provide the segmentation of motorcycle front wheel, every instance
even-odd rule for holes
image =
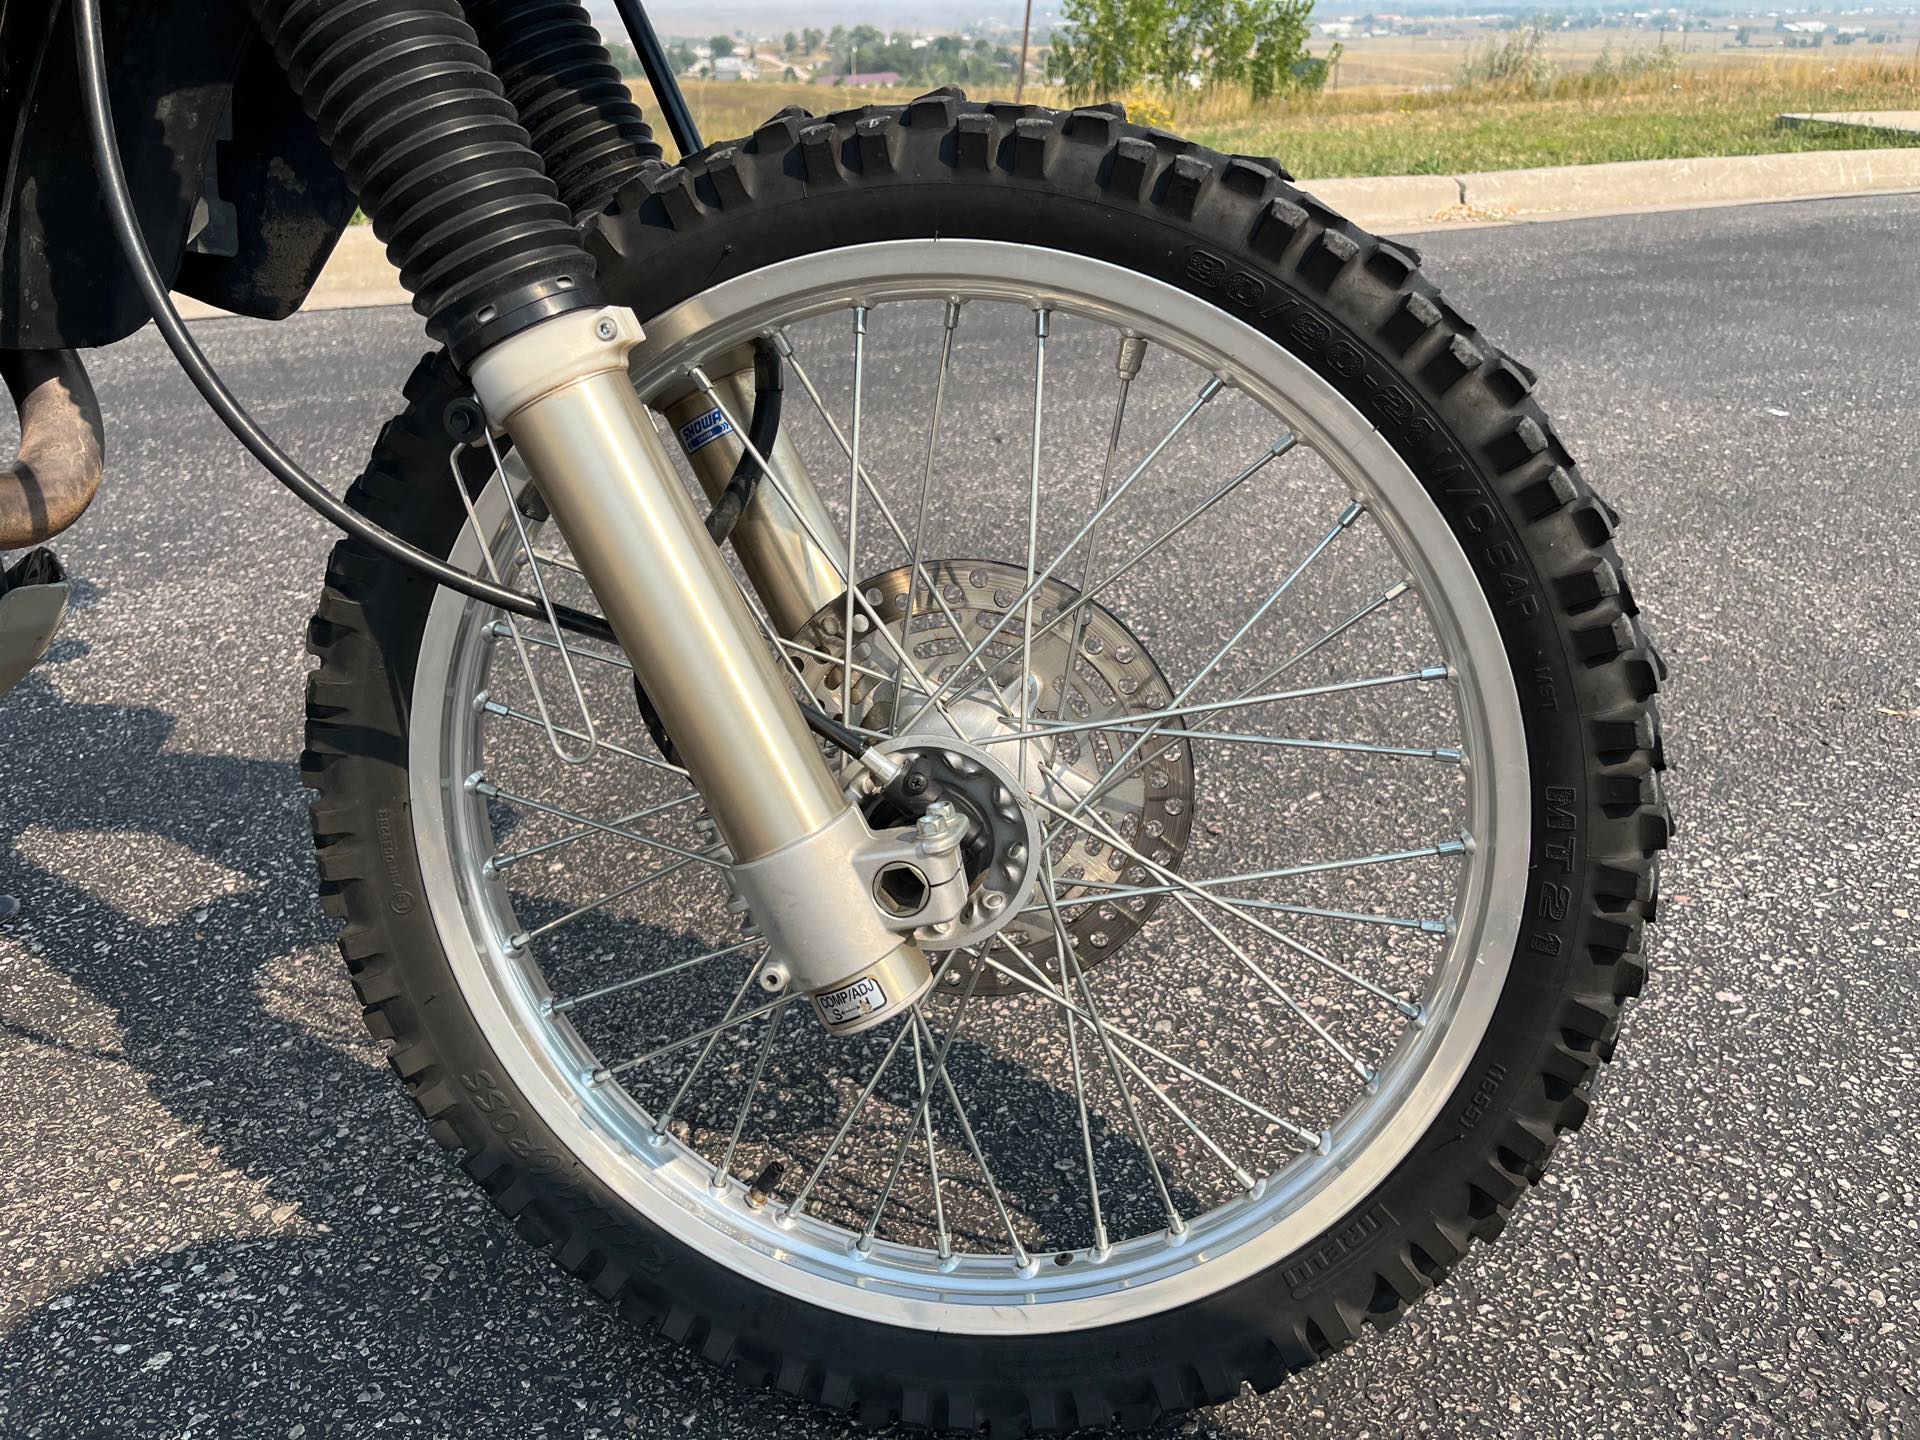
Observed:
[[[1660,672],[1613,550],[1614,526],[1531,397],[1534,380],[1441,301],[1410,250],[1366,235],[1291,186],[1272,163],[1218,155],[1098,108],[1065,113],[936,93],[904,107],[776,117],[752,137],[649,174],[586,227],[607,294],[642,317],[633,383],[664,414],[764,341],[784,355],[786,400],[766,488],[798,487],[801,456],[832,528],[825,604],[757,603],[797,691],[886,746],[942,754],[956,788],[982,787],[974,900],[933,993],[902,1020],[842,1039],[752,985],[763,951],[742,927],[700,798],[650,733],[617,650],[501,616],[343,542],[314,623],[306,768],[324,892],[370,1024],[433,1131],[527,1238],[606,1297],[743,1378],[878,1423],[1015,1434],[1154,1419],[1276,1383],[1395,1318],[1503,1221],[1586,1106],[1644,966],[1639,953],[1667,828],[1653,697]],[[421,546],[592,605],[533,492],[451,421],[466,390],[442,357],[424,360],[353,493],[357,506]],[[720,406],[700,438],[747,429]]]

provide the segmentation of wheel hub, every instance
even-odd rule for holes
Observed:
[[[1187,740],[1155,737],[1122,762],[1134,737],[1125,731],[1071,730],[1034,737],[1050,720],[1079,724],[1165,708],[1172,690],[1141,642],[1111,611],[1094,601],[1067,615],[1080,593],[1060,580],[1047,580],[1034,595],[1030,664],[1023,674],[1022,618],[1025,571],[999,562],[954,560],[925,565],[939,599],[922,583],[910,602],[907,566],[863,580],[862,593],[913,658],[909,668],[863,614],[855,616],[850,710],[843,706],[843,660],[847,655],[843,602],[830,602],[793,636],[816,654],[795,656],[805,682],[823,709],[856,725],[893,736],[880,747],[898,758],[923,757],[950,799],[982,824],[969,838],[988,847],[967,859],[977,885],[958,945],[979,946],[1000,933],[1043,965],[1056,951],[1053,917],[1028,905],[1042,844],[1059,885],[1062,921],[1085,968],[1104,962],[1141,928],[1162,896],[1095,901],[1099,888],[1151,886],[1158,878],[1112,839],[1167,870],[1178,872],[1194,819],[1194,768]],[[977,659],[992,670],[992,688],[967,684],[980,670],[966,655],[997,626],[1002,626]],[[1017,990],[1018,984],[988,968],[976,987],[981,994]],[[965,984],[973,961],[962,953],[947,965],[948,984]],[[1035,799],[1072,812],[1097,790],[1079,825],[1063,821]],[[983,952],[1021,969],[1005,946]],[[928,693],[952,681],[937,707],[926,707]]]

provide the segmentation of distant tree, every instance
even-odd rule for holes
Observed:
[[[728,35],[714,35],[709,40],[709,46],[711,54],[715,59],[730,57],[735,51],[735,41]]]
[[[783,55],[792,55],[796,50],[798,42],[794,32],[788,31],[783,38]]]
[[[1062,26],[1053,33],[1047,73],[1077,100],[1111,96],[1142,88],[1170,95],[1201,85],[1244,85],[1257,101],[1291,88],[1313,87],[1325,80],[1325,67],[1304,66],[1312,0],[1063,0]]]
[[[805,52],[810,54],[818,51],[824,38],[822,32],[816,28],[807,28],[802,31],[802,45]]]
[[[783,72],[783,80],[790,82],[796,81],[798,78],[797,73],[792,66],[786,66]]]

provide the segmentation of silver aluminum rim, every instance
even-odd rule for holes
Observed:
[[[688,364],[778,326],[849,306],[952,297],[1005,300],[1108,321],[1205,366],[1279,415],[1348,483],[1405,564],[1447,659],[1471,765],[1467,779],[1471,834],[1444,958],[1436,963],[1420,1024],[1408,1028],[1368,1093],[1332,1127],[1322,1153],[1305,1152],[1246,1195],[1191,1219],[1183,1235],[1147,1234],[1118,1242],[1097,1265],[1012,1265],[1010,1255],[957,1255],[943,1265],[933,1251],[877,1239],[861,1252],[845,1227],[747,1207],[736,1185],[716,1194],[711,1160],[651,1130],[652,1120],[621,1087],[593,1083],[600,1062],[565,1017],[550,1013],[551,994],[537,964],[505,943],[519,929],[503,891],[479,870],[494,841],[483,803],[461,788],[479,755],[479,720],[467,698],[483,687],[489,611],[443,588],[431,611],[417,670],[410,745],[412,821],[427,901],[463,996],[509,1077],[569,1152],[647,1221],[750,1280],[793,1298],[873,1321],[927,1331],[1003,1336],[1073,1331],[1134,1320],[1202,1299],[1290,1257],[1348,1215],[1405,1158],[1435,1120],[1480,1043],[1504,984],[1521,918],[1530,838],[1526,751],[1517,694],[1490,608],[1450,530],[1407,466],[1362,415],[1292,354],[1220,310],[1161,282],[1084,256],[1026,246],[958,239],[885,242],[800,257],[723,283],[650,322],[632,371],[643,396],[679,381]],[[480,523],[488,535],[510,536],[506,499],[496,483],[480,497]],[[483,563],[478,543],[464,530],[453,559],[471,571]]]

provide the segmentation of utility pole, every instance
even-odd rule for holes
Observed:
[[[1021,49],[1016,78],[1015,103],[1020,103],[1022,98],[1028,62],[1032,14],[1033,0],[1026,0]]]

